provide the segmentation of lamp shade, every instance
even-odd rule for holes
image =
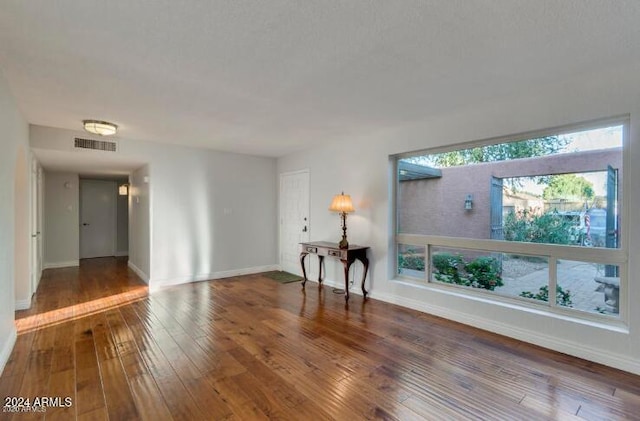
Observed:
[[[334,196],[329,209],[331,211],[343,213],[349,213],[355,211],[350,195],[346,195],[343,193]]]
[[[117,131],[117,127],[115,124],[104,121],[92,120],[83,120],[83,126],[86,131],[102,136],[107,136],[115,134]]]

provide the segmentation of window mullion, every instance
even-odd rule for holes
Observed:
[[[549,283],[548,287],[549,289],[549,295],[548,299],[550,307],[556,307],[557,305],[556,299],[557,297],[556,291],[557,287],[557,258],[553,256],[548,257]]]
[[[425,269],[425,282],[427,283],[431,282],[431,275],[430,277],[431,269],[431,258],[432,248],[431,244],[426,244],[425,247],[424,259],[425,259],[424,265]]]

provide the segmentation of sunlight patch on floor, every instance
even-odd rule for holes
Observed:
[[[23,334],[62,323],[123,306],[143,299],[148,296],[148,287],[144,286],[122,293],[78,304],[25,317],[15,321],[18,334]]]

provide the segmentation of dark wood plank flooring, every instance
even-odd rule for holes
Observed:
[[[356,296],[346,308],[343,297],[310,283],[304,293],[298,283],[280,284],[259,274],[173,287],[148,296],[147,289],[127,267],[124,259],[94,259],[82,261],[80,268],[46,270],[31,310],[17,312],[18,341],[0,380],[0,397],[71,397],[71,407],[46,407],[46,412],[0,413],[0,419],[175,420],[258,419],[352,419],[489,419],[510,420],[533,419],[640,419],[640,377],[393,305]]]

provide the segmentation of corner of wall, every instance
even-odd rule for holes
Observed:
[[[32,301],[31,297],[30,297],[26,299],[16,300],[15,307],[16,310],[26,310],[30,308],[31,306]]]
[[[146,273],[136,266],[133,262],[129,260],[128,263],[128,267],[147,284],[149,284],[149,277]]]
[[[43,269],[63,268],[68,267],[78,267],[79,265],[79,259],[77,260],[64,261],[56,262],[45,262],[43,265]]]
[[[165,288],[176,286],[187,283],[207,281],[232,277],[248,275],[272,271],[281,270],[280,264],[272,264],[274,265],[269,265],[250,267],[239,269],[202,274],[192,275],[180,277],[164,279],[145,279],[145,280],[149,286],[149,292],[155,292]],[[132,266],[130,263],[130,267],[135,271]]]
[[[17,333],[15,325],[10,332],[8,337],[0,348],[0,375],[2,374],[11,354],[15,344],[17,337]]]

